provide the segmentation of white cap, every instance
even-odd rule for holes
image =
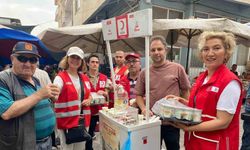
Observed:
[[[84,58],[84,54],[83,50],[78,47],[73,47],[69,48],[69,49],[67,53],[67,56],[77,55],[78,56],[82,59]]]

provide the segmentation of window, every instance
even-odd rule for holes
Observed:
[[[250,20],[245,19],[241,19],[240,23],[246,24],[246,23],[250,22]]]
[[[80,8],[81,4],[81,0],[75,0],[75,14]]]
[[[205,19],[212,18],[228,18],[226,16],[222,16],[217,14],[208,13],[204,12],[200,12],[198,11],[196,12],[195,13],[195,18],[201,18]]]
[[[209,18],[225,18],[222,16],[211,14],[209,14]]]
[[[248,50],[249,52],[248,47],[245,46],[240,44],[239,46],[238,44],[238,48],[237,51],[238,49],[237,58],[237,63],[235,64],[242,65],[246,65],[246,63],[248,59]]]
[[[153,19],[167,19],[168,15],[168,9],[163,8],[159,7],[157,7],[153,6],[152,10],[153,14]]]
[[[183,19],[183,15],[184,13],[180,11],[173,10],[169,10],[169,14],[168,19],[178,19],[176,18],[180,19]]]
[[[206,13],[199,12],[195,12],[195,18],[200,18],[207,19],[208,18],[208,14]]]
[[[152,10],[153,12],[153,19],[177,19],[175,18],[183,19],[184,15],[184,12],[182,11],[174,10],[166,8],[159,7],[157,6],[153,6]]]

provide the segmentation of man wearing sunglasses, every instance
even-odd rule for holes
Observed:
[[[0,143],[0,150],[26,150],[30,149],[35,150],[48,150],[52,149],[50,136],[54,129],[55,123],[55,116],[50,104],[49,99],[56,99],[59,94],[59,88],[53,84],[49,84],[45,87],[41,88],[39,80],[33,76],[36,69],[38,60],[40,56],[36,46],[30,43],[24,42],[18,42],[14,47],[11,56],[12,68],[7,70],[0,73]]]

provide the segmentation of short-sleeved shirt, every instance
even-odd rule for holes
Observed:
[[[44,87],[50,83],[51,83],[50,77],[49,76],[47,72],[38,68],[37,67],[33,76],[39,79],[41,86],[42,87]]]
[[[48,136],[53,132],[55,125],[55,115],[52,109],[51,104],[48,99],[44,99],[37,103],[34,107],[35,126],[36,132],[36,139],[40,139],[44,138]],[[0,115],[2,115],[14,102],[13,98],[10,92],[6,86],[2,83],[0,81]],[[19,79],[19,82],[23,89],[25,95],[28,96],[32,95],[35,92],[39,89],[40,89],[40,86],[37,84],[34,86],[28,82],[23,80]]]
[[[155,66],[151,66],[150,69],[150,109],[155,103],[155,102],[159,100],[169,94],[179,96],[181,91],[189,90],[190,88],[190,83],[183,67],[179,64],[167,61],[162,65],[157,67]],[[143,96],[145,95],[145,70],[142,70],[138,78],[136,85],[136,95]]]

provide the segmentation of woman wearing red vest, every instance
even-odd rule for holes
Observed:
[[[62,59],[59,65],[64,70],[57,75],[54,80],[54,84],[58,85],[61,90],[60,94],[57,101],[55,103],[55,110],[57,122],[58,133],[61,140],[61,146],[63,150],[83,150],[85,142],[80,142],[71,144],[67,144],[65,139],[64,130],[67,129],[78,126],[81,115],[84,117],[84,121],[86,129],[89,125],[90,121],[90,108],[89,106],[91,101],[90,90],[90,85],[88,77],[81,73],[85,69],[84,62],[84,52],[80,48],[76,47],[71,47],[68,51],[66,56]],[[83,93],[84,95],[81,101],[82,88],[83,86]],[[82,82],[82,87],[80,82],[80,81]],[[79,114],[82,112],[84,114]]]
[[[241,83],[238,78],[225,65],[231,56],[232,56],[233,50],[236,44],[233,34],[224,32],[203,32],[200,37],[198,47],[200,50],[200,57],[205,64],[207,69],[204,73],[200,74],[192,88],[192,90],[188,101],[178,97],[179,101],[186,104],[191,107],[197,108],[202,110],[202,123],[191,126],[186,126],[182,124],[176,124],[174,125],[186,131],[185,136],[185,148],[188,150],[239,150],[239,118],[242,95],[241,93],[242,89]],[[167,96],[167,98],[174,97],[176,96]]]

